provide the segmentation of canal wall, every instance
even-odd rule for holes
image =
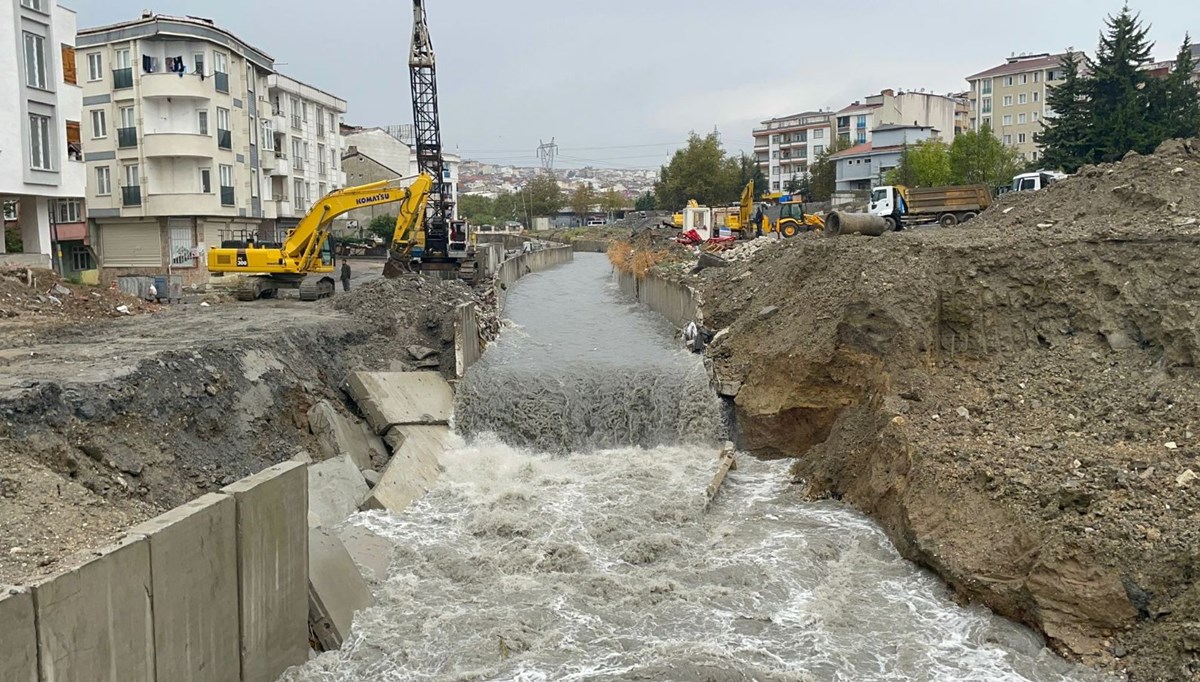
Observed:
[[[678,328],[683,328],[693,321],[702,322],[700,293],[684,283],[667,279],[652,273],[639,277],[633,274],[618,271],[617,278],[621,290],[652,310],[664,316]]]

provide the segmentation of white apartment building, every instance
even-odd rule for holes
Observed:
[[[83,86],[83,150],[87,168],[88,217],[103,282],[123,274],[182,274],[186,284],[207,282],[206,247],[249,233],[256,233],[263,220],[276,218],[274,203],[264,201],[259,130],[271,114],[267,100],[268,76],[273,72],[273,58],[205,19],[145,13],[137,20],[79,31],[76,59]]]
[[[365,128],[346,126],[343,130],[344,155],[346,163],[346,183],[351,186],[400,177],[411,178],[420,174],[415,149],[383,128]],[[459,169],[462,159],[456,155],[444,153],[443,179],[450,186],[450,199],[455,203],[455,217],[457,217],[457,204],[459,192]],[[350,217],[361,222],[379,214],[395,214],[395,209],[384,206],[374,210],[362,209],[351,212]],[[391,126],[389,130],[398,131],[402,126]]]
[[[753,131],[755,159],[770,183],[769,192],[780,192],[785,190],[789,181],[805,177],[818,156],[833,142],[832,113],[817,111],[766,120]]]
[[[869,96],[838,111],[835,116],[836,133],[839,141],[858,146],[872,141],[872,131],[883,126],[912,126],[933,128],[945,142],[951,142],[961,126],[960,117],[961,100],[952,96],[923,92],[897,92],[891,89],[884,89],[879,94]]]
[[[347,105],[346,100],[276,72],[267,78],[271,118],[264,117],[262,133],[264,175],[269,178],[269,190],[265,199],[274,203],[278,232],[294,227],[314,203],[331,191],[346,186],[345,175],[342,169],[343,139],[340,130]]]
[[[1015,55],[1007,59],[1004,64],[967,77],[970,84],[971,114],[971,128],[978,131],[986,122],[1005,145],[1015,148],[1024,160],[1037,160],[1042,152],[1034,137],[1042,130],[1044,118],[1050,113],[1046,101],[1047,92],[1063,79],[1062,54]]]
[[[74,48],[76,37],[75,13],[59,6],[53,0],[15,0],[0,4],[0,35],[4,42],[13,41],[8,49],[0,50],[0,160],[0,204],[3,229],[0,240],[0,262],[49,267],[53,256],[69,261],[73,251],[54,253],[54,242],[76,243],[82,235],[81,200],[85,191],[85,170],[78,145],[82,94],[75,74]],[[7,253],[6,243],[12,245],[17,253]]]

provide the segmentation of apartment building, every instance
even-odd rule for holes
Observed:
[[[274,232],[277,239],[297,224],[313,204],[332,190],[345,186],[345,175],[342,169],[343,141],[340,131],[347,104],[343,99],[284,75],[276,73],[268,77],[268,91],[271,110],[269,118],[264,117],[262,134],[264,176],[269,178],[269,190],[265,198],[274,204],[275,219],[264,224],[264,232]]]
[[[833,114],[821,111],[811,111],[784,117],[765,120],[753,130],[755,159],[770,184],[769,190],[773,192],[783,191],[791,180],[805,177],[811,166],[825,149],[832,144],[833,136],[832,120]]]
[[[419,172],[415,148],[400,138],[402,126],[390,126],[386,128],[368,128],[343,126],[342,131],[345,145],[344,164],[347,184],[353,186],[384,180],[415,177]],[[457,203],[459,192],[459,169],[462,159],[456,155],[444,153],[443,179],[449,186],[449,196],[455,207],[454,214],[457,218]],[[364,225],[377,215],[395,215],[396,207],[384,205],[371,208],[358,209],[349,213],[348,217]]]
[[[1046,100],[1047,91],[1064,78],[1061,63],[1063,54],[1039,54],[1010,56],[1003,64],[967,77],[970,84],[971,128],[977,130],[987,123],[1004,144],[1017,150],[1023,159],[1034,161],[1040,158],[1040,148],[1034,136],[1042,130],[1043,120],[1049,112]]]
[[[12,42],[10,49],[0,50],[0,111],[0,208],[3,228],[0,240],[0,262],[47,267],[74,264],[76,249],[81,250],[83,269],[89,265],[81,201],[85,191],[85,170],[79,146],[82,91],[77,82],[75,63],[76,17],[73,11],[59,6],[52,0],[19,0],[0,4],[0,28]]]
[[[83,155],[86,163],[88,217],[103,282],[123,274],[181,274],[186,285],[207,282],[205,249],[226,239],[257,232],[262,221],[276,218],[276,205],[263,199],[261,139],[262,121],[272,117],[267,100],[268,78],[273,71],[273,58],[206,19],[145,13],[137,20],[79,31],[76,59],[83,86]]]
[[[912,126],[933,128],[949,143],[957,132],[956,119],[961,103],[952,96],[920,91],[900,92],[886,88],[878,94],[869,96],[842,109],[835,114],[836,137],[842,144],[861,145],[872,141],[873,131],[883,126]]]

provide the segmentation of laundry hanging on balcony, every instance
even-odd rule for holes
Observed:
[[[182,56],[167,58],[167,64],[169,71],[176,73],[181,77],[186,73],[186,67]]]

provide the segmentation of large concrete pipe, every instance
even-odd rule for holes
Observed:
[[[864,213],[850,213],[839,211],[832,211],[825,217],[825,234],[829,236],[837,236],[841,234],[861,234],[871,236],[879,236],[887,231],[887,223],[883,217]]]

